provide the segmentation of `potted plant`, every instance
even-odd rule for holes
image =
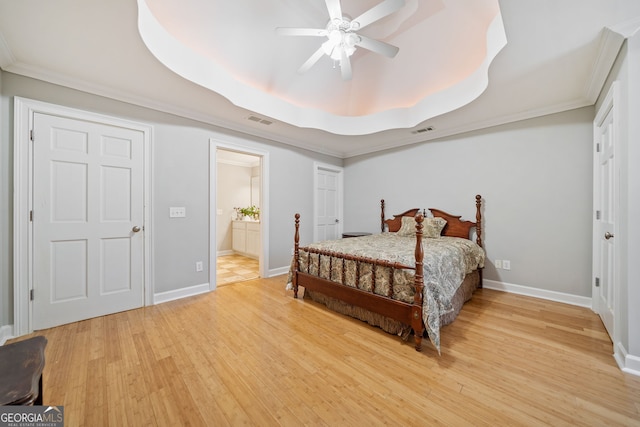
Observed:
[[[259,208],[253,205],[248,207],[242,208],[239,209],[240,214],[241,214],[246,218],[251,218],[254,220],[258,220],[259,218],[259,212],[260,214]]]

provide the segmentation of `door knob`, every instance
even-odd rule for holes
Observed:
[[[614,235],[609,232],[606,232],[604,236],[605,239],[608,240],[614,237]]]
[[[339,219],[335,219],[335,223],[339,223]]]
[[[140,231],[142,229],[138,226],[134,226],[132,229],[133,232],[136,233]]]

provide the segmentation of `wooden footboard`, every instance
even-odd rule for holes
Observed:
[[[300,248],[299,243],[299,232],[300,214],[295,214],[294,259],[292,283],[295,298],[298,298],[298,286],[302,286],[312,291],[318,291],[329,297],[335,298],[350,304],[355,305],[411,326],[414,331],[416,351],[421,351],[422,339],[424,328],[422,313],[424,280],[423,269],[424,252],[422,242],[424,217],[420,214],[416,216],[416,232],[415,267],[387,261],[350,255],[341,254],[312,248]],[[372,283],[375,285],[375,266],[385,267],[393,269],[406,269],[415,270],[414,279],[415,294],[413,303],[407,303],[393,299],[390,295],[381,295],[374,293],[375,286],[372,286],[370,291],[362,289],[360,285],[359,273],[361,264],[372,264]],[[355,261],[357,265],[355,287],[348,286],[309,274],[309,268],[312,262],[307,262],[307,271],[300,271],[299,254],[301,250],[307,252],[310,256],[329,257],[330,267],[333,258],[341,258],[344,278],[344,261]],[[392,293],[393,286],[389,286]],[[390,276],[393,280],[393,271]]]

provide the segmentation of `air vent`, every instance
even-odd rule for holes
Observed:
[[[247,117],[247,120],[259,123],[266,125],[271,125],[273,122],[269,120],[265,119],[256,116],[250,115],[252,116]]]
[[[427,126],[429,127],[419,129],[412,131],[412,134],[418,134],[428,132],[435,130],[436,129],[432,126]]]

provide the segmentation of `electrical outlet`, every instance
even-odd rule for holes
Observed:
[[[196,261],[196,272],[202,272],[203,270],[203,263],[202,261],[198,261],[197,263]]]
[[[494,265],[496,269],[501,269],[502,267],[502,261],[500,260],[494,260]]]
[[[505,270],[510,270],[510,260],[502,260],[502,268]]]

